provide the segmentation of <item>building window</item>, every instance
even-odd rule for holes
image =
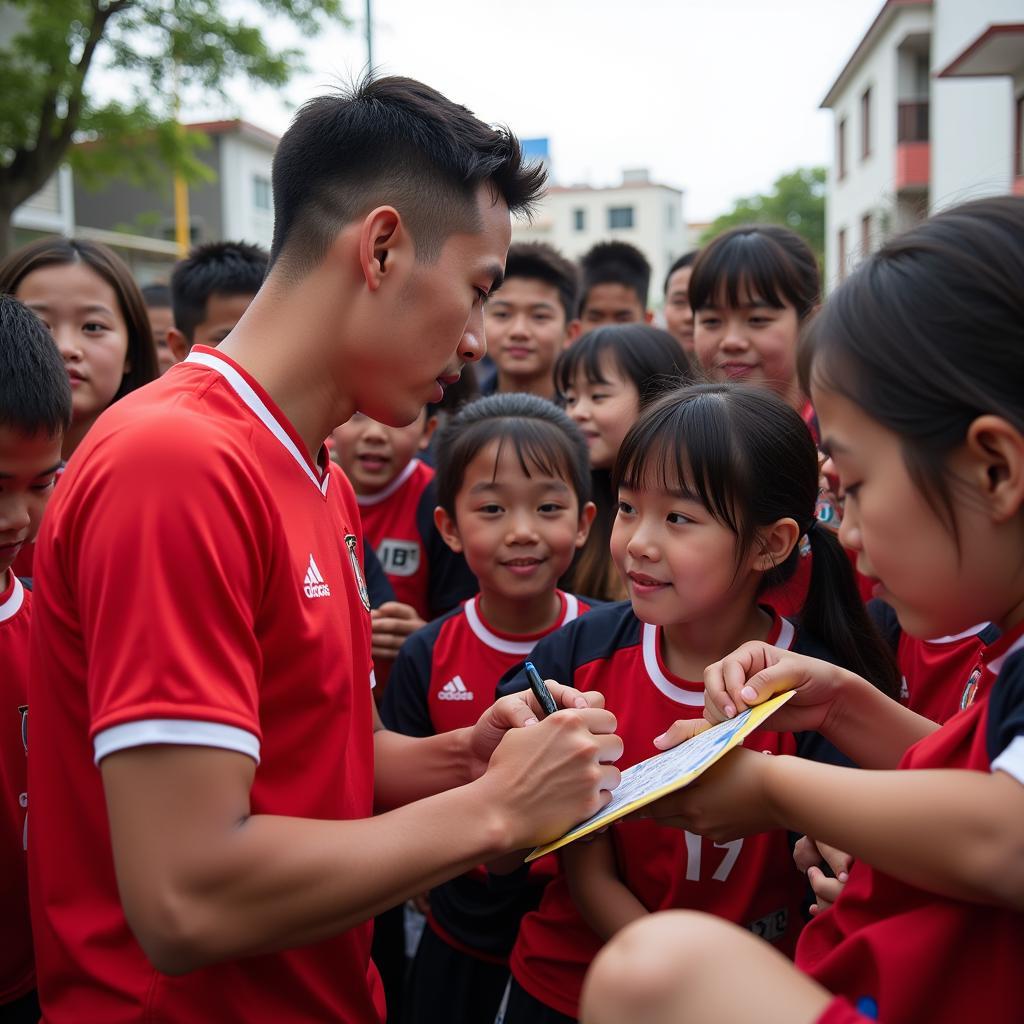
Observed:
[[[872,219],[870,214],[866,214],[862,217],[861,224],[861,259],[866,258],[872,253],[871,226]]]
[[[271,183],[269,179],[260,175],[253,175],[253,203],[255,208],[259,210],[270,211],[272,208],[271,193]]]
[[[580,232],[584,231],[586,228],[586,211],[582,208],[576,208],[572,211],[573,217],[573,226],[575,231]]]
[[[837,249],[838,277],[840,281],[844,280],[846,275],[846,261],[847,257],[846,242],[846,233],[845,229],[839,229],[837,237]]]
[[[869,157],[871,153],[871,90],[869,86],[862,95],[861,100],[861,160],[865,159]]]
[[[612,207],[608,209],[608,225],[609,229],[633,228],[634,224],[634,207]]]
[[[837,172],[838,180],[843,180],[846,176],[846,120],[845,118],[838,121],[837,132]]]

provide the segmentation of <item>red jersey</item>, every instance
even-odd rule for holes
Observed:
[[[982,1021],[986,1024],[1017,1024],[1024,1019],[1024,985],[1021,981],[1021,965],[1024,961],[1024,914],[1005,908],[965,902],[923,891],[858,861],[851,868],[849,881],[831,910],[813,919],[802,934],[796,963],[827,988],[855,1005],[877,1009],[876,1018],[888,1024],[905,1024]],[[973,704],[951,718],[942,728],[910,748],[899,766],[904,770],[957,769],[988,772],[1002,769],[1024,785],[1024,626],[990,646],[982,655],[984,679]]]
[[[744,925],[789,952],[794,948],[805,894],[804,880],[794,867],[787,833],[779,830],[720,845],[698,836],[644,821],[618,823],[612,830],[622,880],[651,912],[676,907],[704,910]],[[640,622],[627,602],[600,607],[536,646],[530,658],[544,677],[567,680],[580,690],[601,690],[607,708],[615,714],[625,751],[617,765],[623,770],[654,754],[653,739],[678,719],[701,718],[704,710],[704,684],[672,676],[661,658],[661,628]],[[547,888],[537,911],[524,917],[510,962],[512,973],[522,988],[546,1005],[575,1019],[584,974],[602,944],[577,911],[564,876],[560,874]],[[748,747],[777,754],[805,752],[804,738],[759,729],[744,741]],[[821,657],[822,650],[796,641],[795,629],[786,619],[776,618],[767,642]],[[501,686],[502,692],[524,688],[525,677],[521,674]]]
[[[9,584],[0,596],[0,1008],[32,990],[35,986],[32,940],[29,913],[26,849],[27,829],[27,724],[26,713],[29,665],[30,594],[11,570]]]
[[[46,1022],[236,1021],[369,1022],[383,1018],[383,996],[370,956],[371,924],[360,926],[319,944],[209,966],[175,978],[154,970],[128,928],[118,896],[99,764],[107,756],[134,746],[175,743],[236,750],[258,762],[250,796],[252,813],[332,820],[366,818],[374,810],[369,605],[358,561],[359,511],[343,475],[328,472],[324,450],[315,464],[305,455],[302,441],[269,396],[243,369],[221,353],[197,345],[185,361],[104,412],[76,452],[46,513],[35,556],[46,587],[36,593],[33,629],[32,723],[37,742],[28,768],[33,802],[30,883],[40,997]]]

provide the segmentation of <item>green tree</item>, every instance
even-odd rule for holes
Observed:
[[[180,130],[174,121],[179,97],[225,97],[226,86],[234,79],[280,88],[303,66],[299,50],[271,47],[259,26],[228,14],[219,0],[0,0],[0,255],[6,254],[13,242],[12,215],[15,208],[38,191],[66,159],[86,178],[120,173],[141,181],[151,181],[170,170],[194,181],[208,173],[194,152],[206,139]],[[317,34],[327,21],[343,22],[342,0],[251,0],[268,18],[288,20],[306,36]],[[118,98],[103,101],[94,94],[97,69],[116,74]],[[69,148],[73,142],[103,138],[103,146]]]
[[[825,225],[825,192],[826,170],[822,167],[798,169],[780,176],[774,183],[771,192],[737,199],[732,211],[717,218],[701,236],[702,245],[724,231],[740,225],[752,223],[773,223],[789,227],[802,236],[811,246],[822,265],[824,257]]]

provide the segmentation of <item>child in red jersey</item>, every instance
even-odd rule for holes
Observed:
[[[938,728],[847,672],[760,644],[747,644],[707,670],[708,717],[716,721],[781,690],[795,689],[795,698],[773,718],[777,728],[817,728],[867,770],[853,771],[734,750],[691,787],[659,803],[653,813],[721,842],[779,826],[798,827],[855,856],[848,883],[833,907],[806,926],[797,950],[796,968],[723,923],[695,914],[664,915],[623,933],[596,964],[583,1000],[587,1023],[754,1020],[767,1024],[951,1023],[970,1019],[1002,1024],[1024,1020],[1024,855],[1024,586],[1019,569],[1024,559],[1024,314],[1019,283],[1024,277],[1024,198],[979,200],[947,211],[888,243],[837,290],[812,330],[802,368],[847,497],[842,536],[908,633],[921,637],[952,635],[984,619],[998,624],[1003,635],[983,653],[984,671],[967,707]]]
[[[467,405],[439,434],[437,524],[447,543],[465,556],[479,583],[480,594],[413,635],[399,653],[380,713],[387,727],[411,736],[427,736],[472,724],[492,698],[499,678],[529,655],[535,643],[589,609],[586,600],[559,590],[557,582],[586,538],[595,510],[588,497],[589,480],[586,442],[564,412],[542,398],[526,394],[498,394]],[[453,1024],[492,1020],[508,978],[507,961],[522,914],[535,906],[552,867],[549,862],[517,884],[490,880],[483,868],[434,889],[430,897],[431,913],[413,965],[403,1019],[410,1022],[444,1021]]]
[[[14,574],[12,566],[20,550],[34,539],[60,467],[62,437],[71,417],[71,390],[58,352],[43,323],[15,299],[0,295],[0,1020],[7,1022],[38,1021],[27,883],[27,711],[29,668],[30,591]]]
[[[603,693],[625,745],[624,769],[655,753],[673,720],[699,718],[703,710],[703,670],[743,638],[757,638],[856,667],[895,690],[896,676],[890,653],[860,603],[849,564],[832,532],[816,526],[817,460],[814,444],[795,411],[763,389],[714,384],[696,386],[665,396],[644,414],[622,443],[612,477],[620,501],[611,539],[612,559],[628,585],[631,602],[601,608],[538,645],[532,658],[543,675]],[[575,1019],[585,971],[602,942],[634,919],[667,907],[698,907],[735,921],[791,953],[802,921],[803,880],[793,866],[787,834],[782,830],[720,845],[646,821],[622,822],[592,842],[572,844],[561,855],[564,875],[547,888],[539,909],[524,919],[511,961],[513,975],[504,1024]],[[815,574],[801,618],[795,625],[760,603],[760,595],[795,571],[798,538],[806,535],[815,553]],[[792,735],[760,730],[746,741],[753,750],[833,758],[816,733]],[[502,684],[502,692],[522,686],[521,674]]]

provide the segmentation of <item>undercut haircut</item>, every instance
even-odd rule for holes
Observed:
[[[394,206],[410,231],[418,261],[433,262],[449,234],[481,230],[476,194],[481,185],[490,184],[496,198],[504,199],[511,213],[529,214],[544,190],[547,174],[540,163],[526,163],[519,141],[507,128],[489,126],[435,90],[407,77],[366,77],[350,90],[316,98],[301,107],[277,148],[272,172],[275,225],[270,266],[279,262],[288,277],[300,277],[319,264],[341,229],[379,205]]]
[[[498,393],[469,403],[438,432],[436,477],[438,503],[454,519],[456,498],[464,482],[466,469],[474,457],[492,441],[499,441],[495,469],[504,445],[511,445],[523,471],[529,478],[535,471],[565,481],[577,497],[580,509],[589,500],[590,490],[588,447],[582,433],[563,410],[545,399],[526,393]]]
[[[643,308],[647,309],[651,271],[649,262],[640,250],[626,242],[613,241],[595,244],[580,260],[582,283],[579,308],[581,315],[585,308],[590,289],[600,284],[619,284],[629,288],[635,292]]]
[[[176,265],[171,277],[171,296],[175,325],[192,345],[196,327],[206,319],[208,301],[212,295],[235,296],[254,296],[259,290],[266,275],[270,255],[261,247],[250,243],[228,241],[204,244],[193,249],[187,257]]]
[[[53,438],[63,434],[71,422],[71,392],[68,374],[54,340],[46,326],[31,310],[9,295],[0,295],[0,424],[28,437],[43,435]]]
[[[537,280],[554,287],[557,291],[567,324],[575,317],[579,284],[579,277],[576,267],[553,247],[545,243],[515,243],[509,247],[504,277],[505,281],[514,278]]]

